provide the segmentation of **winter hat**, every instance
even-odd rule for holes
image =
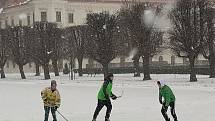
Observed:
[[[113,77],[113,73],[108,73],[107,78]]]
[[[52,80],[51,83],[51,85],[55,84],[56,86],[57,84],[55,80]]]
[[[158,81],[156,82],[161,85],[162,88],[165,84],[165,81],[163,80]]]

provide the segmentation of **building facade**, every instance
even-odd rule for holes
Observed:
[[[54,22],[58,23],[58,26],[62,28],[70,26],[81,25],[86,23],[87,14],[92,13],[96,13],[104,11],[108,11],[112,14],[116,13],[124,4],[124,0],[16,0],[19,2],[12,2],[7,4],[4,9],[0,11],[0,28],[4,28],[7,26],[25,25],[32,26],[35,21],[43,21]],[[186,60],[181,58],[177,58],[171,51],[170,49],[166,49],[157,55],[152,58],[152,62],[157,63],[177,65],[181,65],[186,64]],[[175,0],[136,0],[143,2],[149,2],[154,4],[167,3],[171,3]],[[5,70],[8,72],[13,72],[18,70],[13,62],[7,62]],[[132,62],[132,58],[127,58],[123,59],[117,58],[111,62],[116,65],[121,63],[121,60],[124,60],[124,62]],[[34,67],[33,63],[25,66],[25,70],[30,72],[34,72]],[[83,68],[85,68],[88,63],[88,59],[84,59]],[[92,62],[96,65],[99,63]],[[130,3],[132,1],[126,0]],[[165,36],[164,39],[168,39]],[[98,67],[101,65],[97,66]]]

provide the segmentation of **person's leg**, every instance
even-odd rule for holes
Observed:
[[[44,121],[48,121],[50,109],[50,107],[46,106],[44,106],[45,116]]]
[[[175,102],[171,102],[170,104],[171,110],[171,115],[173,116],[174,120],[174,121],[178,121],[177,118],[175,111]]]
[[[56,115],[56,111],[54,107],[51,107],[51,114],[52,112],[53,121],[57,121]]]
[[[94,113],[93,118],[94,119],[96,119],[99,113],[103,107],[104,106],[104,102],[100,100],[98,100],[97,106]]]
[[[109,121],[110,116],[112,108],[112,106],[111,101],[107,101],[105,104],[105,105],[107,108],[106,112],[105,121]]]
[[[168,107],[164,106],[162,106],[161,112],[163,116],[166,121],[170,121],[170,120],[167,114]]]

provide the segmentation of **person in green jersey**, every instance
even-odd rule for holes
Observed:
[[[170,106],[171,108],[171,115],[173,116],[174,120],[174,121],[178,121],[177,118],[175,111],[175,96],[172,91],[170,87],[165,84],[164,81],[157,81],[157,84],[159,88],[159,101],[162,105],[162,107],[161,112],[163,116],[166,121],[170,121],[170,119],[167,114],[168,107]],[[163,97],[164,101],[162,99]]]
[[[112,93],[113,78],[114,78],[113,74],[112,73],[108,73],[107,77],[104,80],[104,82],[98,93],[97,97],[98,101],[97,106],[94,113],[92,121],[96,121],[96,119],[99,113],[104,106],[108,107],[107,108],[106,112],[105,121],[110,121],[109,118],[110,118],[110,114],[112,109],[112,106],[110,98],[113,98],[111,99],[116,100],[117,98],[117,96]]]

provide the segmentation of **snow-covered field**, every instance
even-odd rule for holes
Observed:
[[[165,80],[167,84],[171,87],[175,94],[177,99],[176,104],[176,112],[180,121],[215,121],[215,79],[209,79],[208,76],[198,76],[199,82],[193,83],[188,82],[189,78],[189,75],[152,75],[153,80],[149,81],[142,81],[142,77],[132,77],[132,74],[119,74],[115,75],[113,91],[115,94],[120,95],[123,90],[124,92],[123,97],[115,101],[112,101],[113,107],[111,118],[112,121],[164,121],[160,111],[161,106],[158,101],[158,89],[155,81],[159,79]],[[27,74],[27,80],[21,80],[19,74],[8,74],[6,79],[0,79],[0,121],[43,121],[44,112],[43,109],[43,104],[40,96],[40,92],[44,87],[49,86],[51,80],[43,80],[42,76],[38,77],[34,77],[33,74]],[[52,76],[52,78],[58,81],[58,88],[61,94],[62,99],[62,103],[59,111],[70,121],[91,121],[92,116],[97,103],[96,95],[102,83],[103,75],[96,75],[96,77],[92,77],[85,75],[82,77],[77,77],[76,80],[69,80],[68,75],[62,75],[59,77]],[[98,121],[104,121],[105,107],[98,117]],[[58,115],[58,121],[64,121],[64,119]],[[50,121],[52,118],[50,114]]]

